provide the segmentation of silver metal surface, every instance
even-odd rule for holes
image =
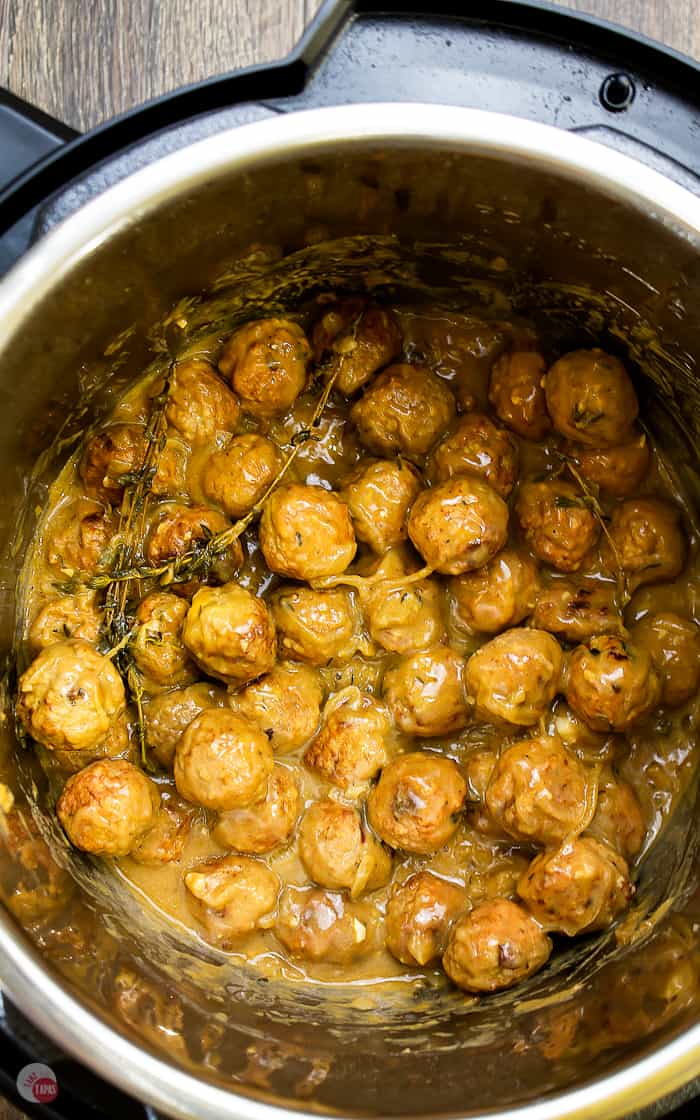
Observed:
[[[212,137],[152,165],[90,203],[34,247],[0,285],[0,382],[7,387],[2,368],[10,369],[13,350],[32,331],[46,303],[83,268],[88,270],[113,241],[130,230],[144,227],[160,210],[195,197],[222,178],[253,177],[268,165],[300,159],[310,160],[341,151],[349,157],[366,149],[411,149],[497,159],[560,182],[571,183],[610,206],[635,213],[662,229],[670,245],[684,246],[690,258],[700,243],[700,200],[648,168],[611,150],[555,129],[500,115],[428,105],[390,104],[341,107],[277,117]],[[0,915],[0,982],[31,1020],[69,1052],[118,1086],[173,1116],[211,1120],[282,1120],[289,1110],[219,1087],[133,1042],[69,991],[17,928],[9,913]],[[700,1074],[700,1023],[625,1067],[569,1091],[500,1112],[513,1120],[581,1120],[585,1117],[614,1118],[650,1105]],[[303,1101],[288,1101],[289,1107],[305,1108]],[[434,1114],[444,1111],[436,1095]],[[352,1100],[343,1111],[353,1114]]]

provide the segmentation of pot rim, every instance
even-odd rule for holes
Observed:
[[[69,272],[116,234],[144,219],[159,207],[227,172],[249,171],[274,161],[338,149],[359,149],[384,142],[404,147],[417,145],[536,163],[544,171],[583,183],[657,219],[682,238],[700,244],[700,198],[632,158],[577,135],[523,119],[485,111],[418,103],[371,103],[294,112],[224,131],[188,146],[140,170],[92,200],[39,241],[0,282],[0,354],[47,294],[61,283]],[[66,1051],[127,1092],[182,1120],[230,1120],[233,1111],[238,1120],[286,1120],[293,1106],[283,1107],[211,1084],[130,1042],[60,985],[6,911],[0,909],[0,982],[27,1017]],[[582,1120],[603,1108],[611,1119],[644,1108],[682,1087],[700,1073],[700,1022],[637,1062],[588,1085],[500,1112],[510,1120]]]

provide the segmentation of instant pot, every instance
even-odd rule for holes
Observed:
[[[0,201],[0,362],[0,466],[4,483],[0,520],[0,639],[6,659],[5,693],[11,696],[15,590],[22,552],[51,472],[80,429],[86,400],[97,413],[147,359],[151,327],[181,298],[188,313],[205,315],[210,300],[243,318],[330,287],[461,298],[475,308],[507,305],[566,342],[595,339],[623,354],[637,372],[646,418],[693,498],[699,498],[700,391],[700,71],[690,60],[600,21],[520,0],[435,1],[430,12],[405,3],[326,2],[294,54],[280,64],[226,75],[168,95],[81,137],[8,95],[0,95],[2,172],[10,181]],[[615,932],[576,943],[518,991],[477,1000],[425,981],[406,992],[272,982],[185,938],[88,861],[68,851],[45,805],[46,789],[30,753],[16,743],[9,701],[0,728],[0,781],[10,790],[0,831],[1,1088],[12,1093],[20,1067],[44,1062],[58,1074],[58,1096],[37,1090],[40,1112],[56,1116],[133,1115],[280,1120],[292,1111],[347,1116],[507,1116],[524,1120],[664,1113],[700,1090],[700,900],[696,888],[697,815],[694,783],[640,872],[636,908]],[[249,251],[256,245],[283,247],[281,258]]]

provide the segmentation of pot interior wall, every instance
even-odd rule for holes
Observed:
[[[151,360],[152,330],[176,300],[207,292],[206,300],[185,306],[192,330],[205,329],[288,307],[328,288],[373,290],[472,308],[489,316],[513,309],[539,323],[556,348],[599,342],[626,357],[637,376],[644,414],[694,498],[698,491],[696,448],[700,448],[700,386],[693,356],[700,333],[700,252],[685,233],[586,185],[528,165],[451,151],[352,147],[300,161],[276,161],[183,195],[86,254],[0,351],[0,464],[5,485],[0,517],[0,642],[8,658],[13,645],[15,585],[23,548],[57,463],[84,425],[84,407],[106,410],[120,386]],[[409,999],[399,991],[336,993],[265,982],[178,936],[93,865],[69,852],[45,808],[42,780],[29,753],[17,749],[9,717],[0,730],[0,776],[17,797],[0,862],[0,885],[14,919],[71,987],[102,1016],[158,1054],[236,1090],[302,1107],[392,1113],[467,1113],[506,1107],[579,1084],[646,1052],[697,1019],[698,1002],[693,864],[695,842],[691,797],[650,857],[639,884],[639,929],[626,947],[607,936],[577,947],[519,992],[478,1002],[426,986]],[[33,870],[21,865],[21,832],[42,837],[44,855]],[[280,246],[283,258],[266,264],[249,255],[254,244]],[[676,913],[662,918],[657,909],[670,896]]]

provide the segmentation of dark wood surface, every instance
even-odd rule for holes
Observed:
[[[183,84],[252,63],[272,60],[289,52],[321,0],[0,0],[0,85],[82,131],[149,98]],[[560,0],[561,6],[583,10],[636,29],[700,59],[700,0]],[[19,1120],[19,1114],[0,1099],[0,1120]]]

